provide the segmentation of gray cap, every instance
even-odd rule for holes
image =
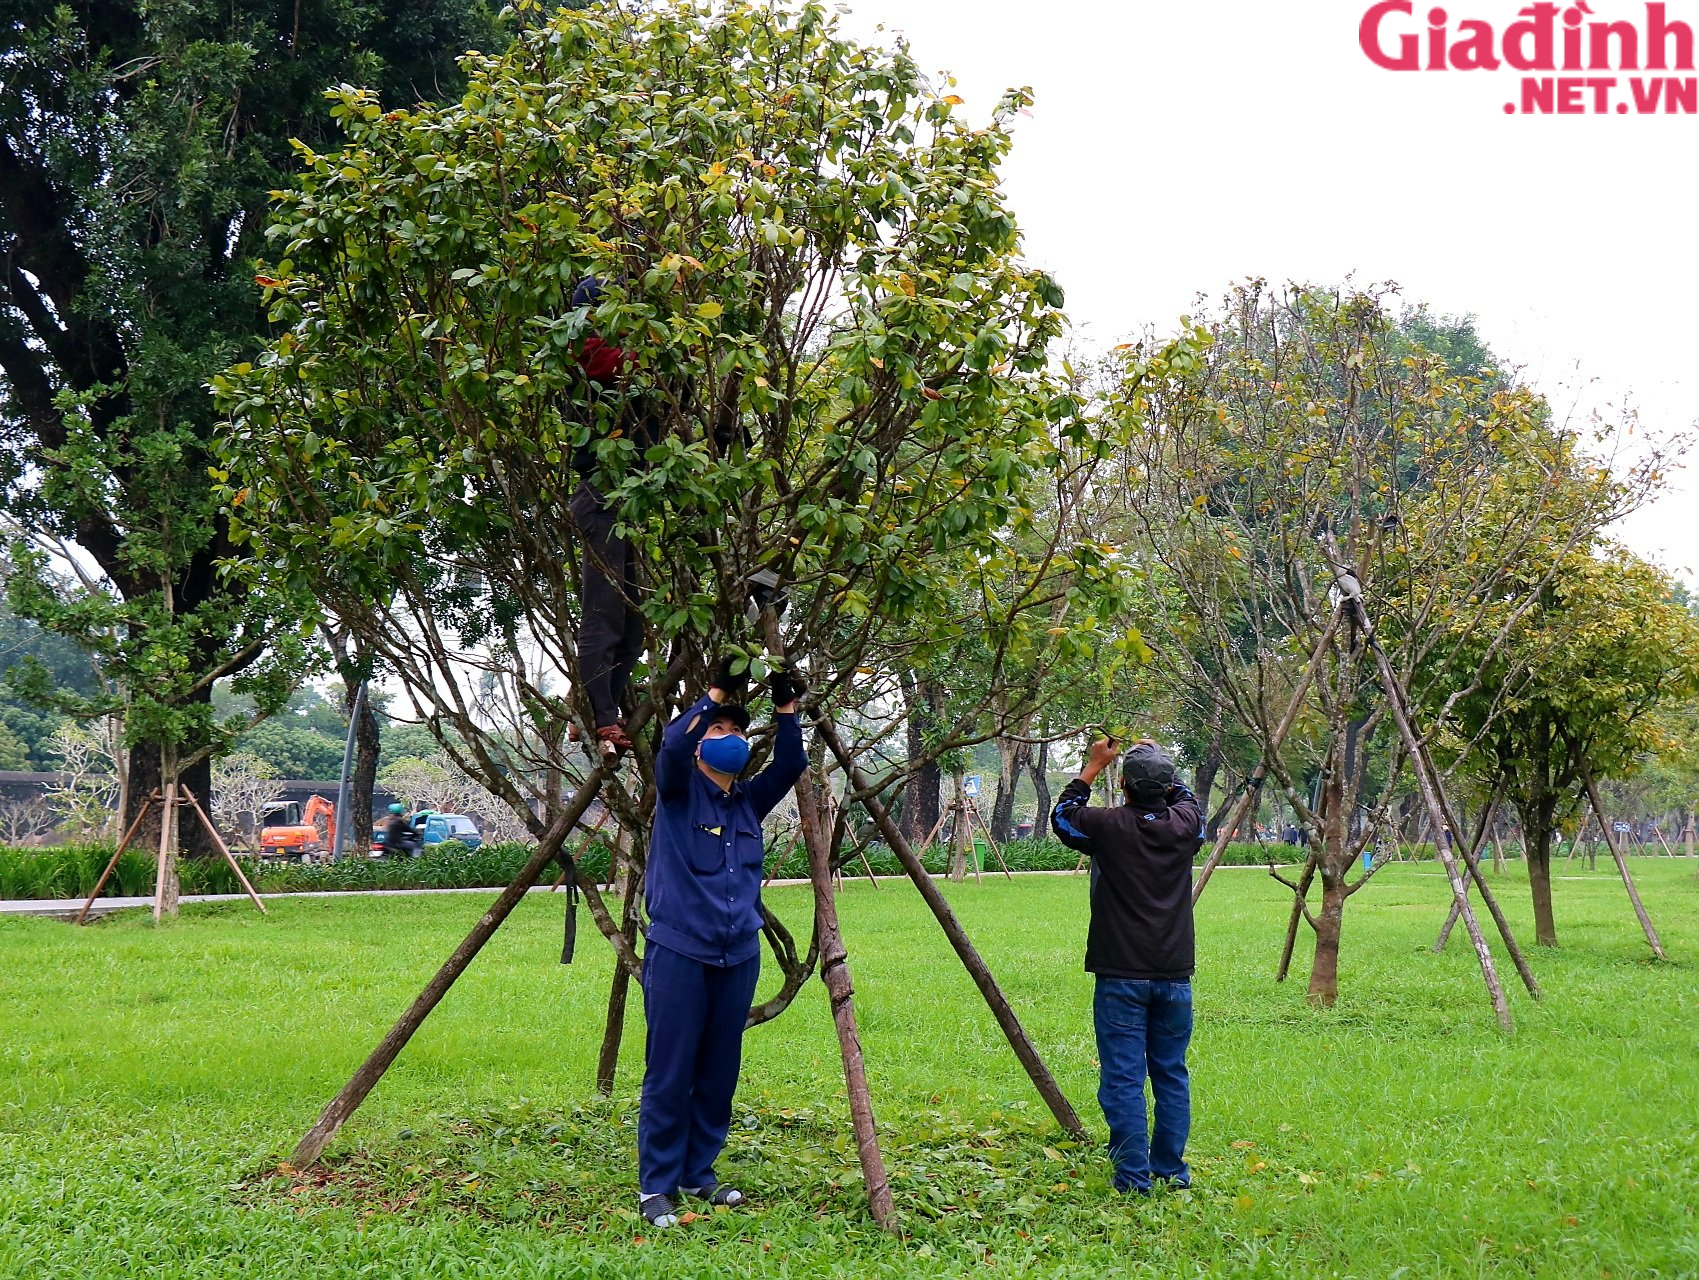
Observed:
[[[1175,767],[1172,758],[1155,743],[1139,743],[1128,749],[1122,758],[1122,786],[1135,801],[1153,802],[1162,799],[1175,780]]]

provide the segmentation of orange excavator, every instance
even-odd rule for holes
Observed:
[[[260,834],[260,853],[262,857],[276,857],[310,861],[327,856],[335,841],[335,803],[315,793],[308,799],[304,808],[295,802],[280,802],[266,809]],[[318,824],[320,818],[325,821],[322,830]]]

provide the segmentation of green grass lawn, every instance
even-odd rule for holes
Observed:
[[[635,1001],[615,1100],[599,1101],[591,1087],[611,959],[592,933],[573,967],[559,967],[560,900],[532,895],[444,1002],[331,1149],[322,1175],[296,1179],[276,1172],[296,1140],[487,904],[481,897],[276,901],[263,921],[243,904],[191,911],[163,930],[129,914],[83,930],[39,919],[0,922],[0,1276],[308,1276],[1119,1275],[1699,1275],[1699,886],[1692,863],[1641,858],[1635,872],[1674,963],[1653,965],[1614,872],[1571,870],[1556,886],[1561,949],[1534,957],[1546,1001],[1511,992],[1517,1035],[1500,1036],[1462,932],[1444,957],[1427,952],[1448,898],[1434,867],[1392,866],[1347,907],[1339,1006],[1319,1013],[1303,1003],[1308,943],[1288,984],[1271,981],[1290,895],[1256,870],[1218,874],[1200,909],[1194,1071],[1193,1190],[1130,1203],[1111,1195],[1101,1152],[1064,1143],[912,889],[850,882],[840,900],[875,1102],[906,1234],[888,1238],[868,1220],[848,1129],[836,1043],[818,982],[778,1021],[749,1034],[735,1128],[723,1167],[755,1200],[652,1239],[635,1216],[634,1140],[642,1029]],[[1099,1137],[1088,979],[1082,972],[1085,878],[986,879],[948,892],[1069,1095]],[[1529,933],[1526,886],[1517,868],[1499,882],[1514,924]],[[804,889],[769,893],[799,933],[811,907]]]

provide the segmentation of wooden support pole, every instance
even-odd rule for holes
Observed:
[[[1247,812],[1260,796],[1262,784],[1268,773],[1270,758],[1277,754],[1297,716],[1339,622],[1339,610],[1335,609],[1293,691],[1287,707],[1263,752],[1263,756],[1247,783],[1228,820],[1220,825],[1210,854],[1196,875],[1192,889],[1192,901],[1195,905],[1220,862],[1234,830],[1239,826]]]
[[[192,791],[186,785],[181,788],[183,795],[194,809],[215,844],[251,900],[262,915],[268,914],[264,905],[232,853]]]
[[[853,982],[835,905],[830,837],[821,822],[821,801],[809,769],[798,781],[795,789],[800,824],[807,852],[814,898],[822,980],[827,989],[832,1015],[839,1042],[854,1135],[872,1216],[881,1228],[894,1233],[898,1228],[893,1196],[879,1143],[855,1012]],[[786,652],[776,613],[770,605],[760,612],[761,634],[769,652],[783,660]]]
[[[1464,863],[1470,878],[1478,889],[1516,971],[1529,994],[1537,1000],[1542,998],[1542,992],[1530,965],[1498,901],[1482,871],[1476,851],[1480,842],[1477,838],[1476,845],[1465,850]],[[1421,743],[1420,761],[1432,782],[1433,793],[1438,801],[1442,818],[1452,831],[1461,831],[1461,826],[1440,783],[1440,773],[1426,744]],[[1400,710],[1409,724],[1407,696],[1401,682],[1395,682]],[[1383,677],[1391,675],[1390,666],[1375,640],[1376,650],[1383,664]],[[1494,802],[1501,800],[1501,793],[1495,791]],[[1463,899],[1467,900],[1467,882]]]
[[[1628,895],[1650,948],[1658,960],[1667,962],[1667,957],[1635,885],[1633,878],[1605,815],[1605,810],[1590,767],[1583,761],[1582,774],[1588,796],[1609,851],[1616,864]]]
[[[1465,879],[1445,838],[1447,826],[1439,794],[1437,777],[1429,773],[1427,756],[1404,708],[1401,684],[1378,640],[1367,626],[1364,618],[1368,644],[1374,656],[1384,692],[1416,774],[1418,785],[1435,837],[1436,854],[1444,865],[1454,897],[1476,953],[1479,966],[1501,1029],[1508,1033],[1513,1029],[1512,1019],[1490,950],[1467,896]]]
[[[1501,794],[1502,782],[1493,792],[1482,812],[1481,818],[1469,847],[1470,855],[1478,860],[1488,827],[1494,816]],[[1444,950],[1460,913],[1454,901],[1432,948],[1436,954]]]
[[[117,845],[113,855],[95,885],[89,897],[73,921],[76,925],[85,923],[89,912],[117,865],[151,807],[159,801],[158,791],[152,793],[144,800],[131,825]]]
[[[845,746],[830,718],[822,714],[814,722],[818,732],[849,777],[861,800],[936,919],[996,1019],[1010,1045],[1059,1125],[1076,1138],[1087,1138],[1082,1122],[1044,1063],[1005,996],[937,886]]]
[[[174,856],[173,835],[177,804],[177,782],[171,781],[166,784],[162,806],[160,839],[156,867],[156,884],[153,908],[153,917],[156,925],[168,911],[167,900],[169,895],[169,914],[176,915],[178,895],[174,892],[168,895],[168,881],[174,879],[167,873],[172,870],[169,860]]]
[[[988,847],[992,853],[1006,877],[1012,882],[1012,874],[1001,854],[1000,849],[975,801],[969,798],[969,802],[973,818],[978,822],[980,831],[984,836]]]
[[[323,1111],[295,1148],[290,1163],[299,1170],[316,1163],[323,1150],[375,1086],[423,1022],[551,862],[556,859],[560,847],[611,773],[610,764],[603,762],[590,772],[561,813],[545,829],[533,854],[369,1056]]]
[[[808,852],[816,919],[820,940],[821,970],[839,1040],[853,1129],[872,1216],[882,1228],[895,1232],[897,1224],[893,1197],[879,1144],[855,1012],[853,982],[836,910],[828,835],[820,829],[818,809],[811,794],[812,780],[806,773],[798,784],[799,815]]]

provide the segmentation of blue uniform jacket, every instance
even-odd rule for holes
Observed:
[[[797,715],[777,714],[773,753],[769,764],[755,777],[735,782],[730,792],[723,791],[698,767],[695,752],[717,705],[706,695],[667,725],[654,768],[658,793],[645,879],[645,900],[650,923],[647,940],[700,962],[724,968],[741,963],[758,953],[762,920],[759,897],[764,853],[761,822],[806,771],[807,759]]]

